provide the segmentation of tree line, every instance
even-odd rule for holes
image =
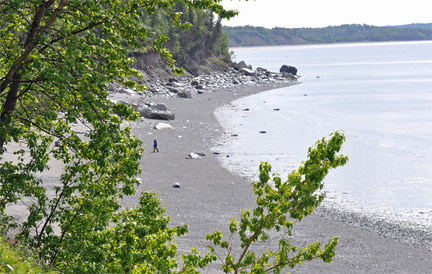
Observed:
[[[142,17],[142,21],[145,26],[152,31],[154,39],[161,39],[164,48],[168,49],[173,58],[179,66],[185,67],[189,71],[195,72],[197,66],[204,63],[208,59],[213,57],[213,61],[216,60],[228,65],[231,61],[231,56],[229,50],[229,43],[227,34],[223,30],[221,22],[222,17],[209,10],[197,9],[181,1],[173,5],[170,12],[164,9],[160,9],[150,12],[145,12]],[[153,49],[148,44],[144,44],[141,48],[133,49],[145,53]]]
[[[373,42],[396,41],[409,41],[432,40],[432,24],[415,24],[400,26],[392,26],[380,27],[362,24],[348,24],[350,25],[330,26],[322,28],[282,28],[276,27],[271,29],[260,27],[247,26],[235,27],[223,26],[229,38],[229,43],[230,47],[245,46],[290,45],[297,44],[338,43],[347,42]]]

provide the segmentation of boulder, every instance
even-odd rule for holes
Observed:
[[[291,81],[297,81],[298,77],[297,76],[287,72],[282,72],[281,75],[282,77]]]
[[[175,113],[168,109],[165,104],[155,104],[147,103],[144,107],[139,109],[139,112],[141,116],[149,119],[168,120],[174,120],[175,118]]]
[[[164,123],[158,123],[155,127],[154,125],[154,129],[160,130],[167,129],[173,129],[173,128],[170,124]]]
[[[187,159],[201,159],[201,157],[197,154],[193,152],[191,153],[189,153],[187,157]]]
[[[296,68],[291,66],[283,65],[280,69],[280,73],[285,73],[283,72],[290,73],[293,75],[297,75],[297,70]]]
[[[267,69],[261,67],[257,67],[256,69],[257,71],[265,74],[269,72]]]
[[[182,91],[178,91],[177,93],[178,97],[183,98],[192,98],[192,93],[188,90],[184,90]]]
[[[253,76],[256,75],[255,71],[251,70],[253,69],[246,68],[242,68],[241,70],[240,68],[240,72],[245,75],[249,76]]]
[[[246,68],[252,70],[252,66],[251,65],[247,65],[244,61],[241,61],[238,63],[233,64],[234,69],[239,70]]]
[[[132,95],[136,95],[136,92],[133,90],[129,88],[125,87],[124,86],[121,90],[120,88],[120,93]]]

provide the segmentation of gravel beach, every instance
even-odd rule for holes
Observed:
[[[193,246],[205,252],[207,243],[204,236],[218,228],[225,235],[231,217],[239,218],[241,208],[253,208],[255,201],[250,182],[246,179],[229,172],[221,166],[217,156],[213,153],[218,147],[212,149],[215,141],[224,133],[213,113],[217,107],[228,104],[238,98],[289,84],[272,83],[267,85],[247,86],[225,89],[216,89],[199,94],[193,94],[193,99],[171,98],[150,98],[153,102],[166,104],[168,108],[175,112],[176,117],[174,121],[148,120],[135,123],[133,133],[144,141],[146,151],[142,159],[142,183],[137,193],[147,190],[155,191],[165,204],[174,226],[186,223],[189,225],[189,234],[176,240],[180,254],[190,251]],[[325,244],[330,237],[339,237],[340,241],[338,245],[334,262],[329,264],[316,260],[289,271],[293,273],[432,273],[432,242],[430,232],[412,230],[406,227],[378,222],[368,218],[337,211],[327,208],[321,208],[313,215],[304,219],[294,227],[294,239],[297,243],[307,245],[319,240]],[[216,263],[202,273],[222,273],[217,268],[221,266]],[[155,130],[154,126],[160,123],[170,123],[171,129]],[[198,159],[187,159],[188,154],[193,152],[205,154]],[[124,201],[125,206],[136,204],[137,196]],[[153,139],[158,141],[159,152],[153,153]],[[175,183],[179,184],[181,188],[172,188]],[[130,102],[134,98],[123,98]]]
[[[217,155],[217,142],[224,133],[214,114],[215,109],[228,104],[233,100],[267,90],[288,86],[290,82],[271,82],[266,84],[246,85],[236,85],[235,87],[215,88],[192,92],[193,98],[175,98],[171,95],[160,98],[148,98],[142,95],[119,93],[113,94],[112,99],[134,103],[144,99],[157,103],[162,103],[175,113],[175,120],[167,121],[143,118],[132,125],[134,134],[143,141],[146,150],[141,160],[142,170],[142,183],[139,187],[136,196],[126,198],[121,202],[126,206],[138,205],[139,195],[142,191],[155,191],[166,207],[173,226],[188,223],[190,233],[176,240],[180,254],[188,252],[194,247],[203,253],[207,251],[205,236],[217,229],[226,235],[231,217],[239,218],[241,208],[254,208],[255,200],[249,180],[234,174],[222,167],[219,158],[227,155]],[[334,262],[330,264],[315,260],[288,271],[295,273],[432,273],[432,241],[431,232],[412,229],[401,225],[389,224],[366,217],[338,211],[328,207],[320,207],[313,216],[305,217],[302,222],[295,225],[293,231],[293,240],[297,245],[306,246],[318,240],[324,244],[332,237],[340,237]],[[42,175],[49,192],[58,181],[58,170],[62,168],[61,163],[53,163],[53,168]],[[215,263],[201,273],[220,273],[220,263]],[[17,217],[23,217],[25,210],[21,205],[10,208]],[[160,123],[168,124],[172,127],[158,130],[154,127]],[[158,141],[159,152],[153,153],[153,139]],[[188,159],[190,153],[201,154],[200,159]],[[173,184],[178,184],[181,188],[174,188]]]

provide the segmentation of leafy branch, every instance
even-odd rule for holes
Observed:
[[[209,258],[222,260],[223,265],[221,270],[227,273],[279,273],[285,268],[293,268],[298,264],[318,258],[330,263],[334,257],[338,238],[331,238],[323,249],[318,241],[305,247],[297,247],[292,242],[292,232],[295,221],[299,222],[305,217],[311,214],[323,201],[325,194],[317,192],[323,189],[324,183],[323,181],[329,170],[346,164],[348,157],[338,154],[346,137],[342,132],[331,133],[330,140],[323,139],[317,142],[314,147],[309,148],[308,159],[296,170],[292,171],[284,183],[277,174],[271,175],[271,165],[263,162],[260,166],[259,181],[252,184],[257,200],[257,206],[252,210],[242,210],[240,221],[232,218],[229,226],[230,236],[225,242],[221,231],[216,231],[205,238],[212,243],[208,247],[210,252],[203,258],[194,253],[183,256],[186,263],[185,269],[192,266],[205,266],[210,263]],[[236,259],[233,250],[235,244],[232,240],[237,234],[241,243],[240,255]],[[253,247],[260,241],[266,242],[266,249],[260,254],[256,254]],[[278,251],[271,250],[270,239],[278,237],[281,233],[290,237],[280,237],[277,241]]]

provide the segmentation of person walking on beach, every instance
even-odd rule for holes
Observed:
[[[157,141],[158,140],[154,139],[153,152],[157,152],[155,151],[159,152],[157,145]]]

